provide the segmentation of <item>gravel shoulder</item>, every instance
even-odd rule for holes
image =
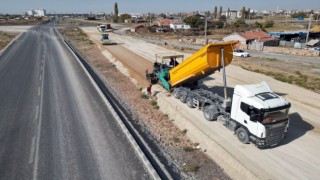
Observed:
[[[234,86],[237,84],[245,84],[256,83],[262,81],[268,82],[274,91],[283,96],[291,102],[292,107],[290,111],[291,122],[288,136],[283,145],[270,149],[264,150],[260,150],[252,145],[243,145],[239,143],[232,133],[220,125],[213,122],[206,122],[203,117],[201,112],[187,107],[183,104],[177,101],[172,97],[168,97],[166,92],[161,89],[157,96],[159,105],[161,110],[167,113],[170,118],[175,117],[174,113],[169,113],[171,109],[175,109],[180,112],[179,116],[185,116],[177,121],[180,129],[189,128],[187,135],[192,141],[200,142],[201,149],[222,166],[229,175],[235,179],[251,178],[268,179],[316,179],[319,175],[320,159],[317,155],[320,149],[319,134],[319,123],[318,118],[320,114],[318,102],[320,102],[320,94],[286,83],[278,81],[268,76],[246,70],[234,65],[227,66],[227,77],[229,89],[229,95],[231,95]],[[153,63],[155,53],[168,52],[167,49],[129,37],[111,34],[110,38],[135,53]],[[203,80],[204,87],[210,89],[214,89],[222,92],[222,76],[219,72],[208,77]],[[223,152],[214,152],[217,147],[207,142],[214,142],[218,144],[225,153],[229,154],[227,158],[234,158],[232,162],[226,161],[221,154]],[[98,33],[91,28],[83,28],[83,30],[89,34],[93,40]],[[203,134],[196,134],[199,130]],[[160,105],[162,100],[166,102]],[[193,132],[192,128],[198,130]]]

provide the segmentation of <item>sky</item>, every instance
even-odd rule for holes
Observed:
[[[277,10],[277,8],[282,9],[309,9],[320,10],[320,0],[117,0],[119,9],[119,13],[143,13],[152,12],[159,13],[161,12],[166,13],[181,12],[204,11],[213,11],[214,6],[222,6],[224,10],[227,10],[229,6],[231,10],[240,10],[243,6],[257,10]],[[109,13],[113,12],[113,7],[116,0],[0,0],[0,13],[7,13],[11,14],[13,13],[22,14],[30,9],[39,8],[47,9],[46,10],[51,13],[87,13],[91,12],[95,13],[102,12]]]

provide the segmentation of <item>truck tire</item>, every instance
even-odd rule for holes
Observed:
[[[186,102],[188,107],[190,108],[194,108],[193,98],[191,97],[187,97]]]
[[[181,92],[180,95],[180,100],[182,103],[186,103],[187,95],[187,93],[185,92]]]
[[[177,99],[181,98],[180,97],[180,91],[176,89],[174,89],[173,92],[173,96]]]
[[[249,142],[249,137],[248,133],[246,129],[242,127],[241,127],[236,130],[236,134],[238,138],[239,141],[245,144],[248,144]]]
[[[212,106],[208,106],[204,108],[204,111],[203,109],[205,119],[209,121],[213,121],[216,120],[219,115],[219,112],[216,107]]]

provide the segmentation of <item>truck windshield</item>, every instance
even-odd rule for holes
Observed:
[[[282,109],[284,110],[280,110],[271,112],[266,112],[263,114],[262,123],[263,124],[273,123],[287,119],[288,115],[289,109]]]

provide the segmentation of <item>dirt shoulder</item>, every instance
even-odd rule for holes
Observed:
[[[1,32],[0,30],[0,53],[1,51],[1,50],[5,48],[18,34],[19,33],[15,33]]]
[[[175,126],[170,118],[165,114],[161,113],[158,109],[157,101],[149,100],[145,97],[137,86],[145,87],[146,83],[143,79],[139,78],[136,84],[126,76],[121,73],[116,67],[117,65],[119,69],[121,69],[121,65],[115,63],[114,60],[119,57],[114,57],[106,52],[101,53],[101,47],[94,45],[87,35],[84,35],[82,31],[76,28],[72,28],[68,29],[60,29],[60,31],[64,36],[68,37],[81,53],[88,59],[90,64],[96,68],[105,78],[106,83],[114,90],[115,94],[119,99],[130,111],[135,117],[135,122],[131,122],[143,128],[144,133],[149,134],[156,143],[166,158],[167,164],[171,164],[174,172],[181,178],[214,179],[229,179],[222,169],[206,155],[202,152],[196,149],[198,144],[190,141],[186,135],[189,131],[185,130],[180,130]],[[128,71],[124,73],[134,74],[133,70],[129,66]],[[110,47],[109,50],[118,51],[122,49],[112,49],[115,47]],[[139,63],[139,59],[131,59],[129,60]],[[120,57],[121,58],[130,58],[128,57]],[[105,57],[109,57],[109,60]]]

